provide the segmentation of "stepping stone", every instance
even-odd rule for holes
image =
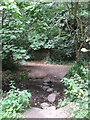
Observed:
[[[48,83],[43,83],[43,85],[48,86]]]
[[[50,106],[52,107],[48,107],[47,109],[42,109],[34,107],[33,107],[30,109],[25,111],[22,115],[24,118],[34,118],[35,119],[36,117],[36,120],[39,118],[41,119],[42,118],[58,118],[58,120],[60,120],[61,117],[61,120],[62,120],[63,117],[64,119],[65,120],[65,118],[69,118],[71,120],[70,117],[71,119],[70,114],[68,109],[68,111],[66,110],[65,112],[64,108],[61,108],[56,110],[54,106]]]
[[[48,100],[51,104],[52,103],[55,101],[57,94],[53,93],[48,96]]]
[[[49,78],[48,78],[44,80],[44,83],[51,83],[51,79]]]
[[[53,88],[49,88],[48,87],[47,92],[53,92]]]
[[[45,90],[49,89],[51,87],[47,86],[43,86],[42,89]]]
[[[54,106],[50,106],[52,107],[48,107],[47,110],[52,110],[50,111],[55,110],[56,110],[56,107]]]
[[[44,102],[45,103],[41,103],[40,106],[44,109],[45,109],[50,106],[48,103]]]
[[[23,118],[42,118],[40,117],[45,115],[42,114],[42,109],[36,107],[32,107],[32,108],[25,111],[23,115]]]

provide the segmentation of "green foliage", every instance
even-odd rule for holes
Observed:
[[[67,88],[66,90],[65,88],[65,93],[68,97],[68,95],[72,98],[70,99],[82,98],[83,96],[86,92],[88,88],[88,69],[84,68],[83,65],[79,66],[77,64],[75,65],[71,68],[71,70],[69,74],[70,76],[70,73],[72,73],[70,78],[63,78],[62,81],[64,83]]]
[[[83,97],[83,100],[78,100],[75,102],[76,101],[72,102],[72,106],[70,112],[72,117],[75,118],[88,118],[89,120],[89,111],[88,100],[88,96]]]
[[[24,12],[25,13],[24,16],[26,16],[26,19],[25,19],[28,26],[32,26],[28,28],[30,32],[28,32],[28,40],[30,45],[29,48],[31,48],[35,50],[37,50],[41,48],[46,48],[44,49],[48,48],[49,49],[54,47],[54,39],[58,34],[59,36],[59,27],[60,11],[61,13],[60,7],[60,3],[59,5],[56,3],[47,3],[42,2],[38,3],[33,3],[27,4],[29,5],[25,7]],[[57,15],[56,13],[57,11]]]
[[[19,81],[24,80],[26,81],[28,79],[26,73],[24,71],[20,71],[22,72],[18,73],[18,79]]]
[[[58,62],[62,57],[62,60],[68,59],[69,60],[74,60],[75,58],[75,45],[73,37],[73,34],[72,37],[69,33],[66,23],[66,19],[67,17],[67,22],[71,22],[70,21],[69,13],[64,4],[64,3],[54,2],[50,3],[50,2],[25,2],[26,1],[20,2],[12,2],[8,1],[10,2],[1,2],[2,16],[2,28],[0,31],[0,37],[2,44],[2,57],[4,65],[5,67],[7,63],[9,66],[14,62],[19,61],[22,63],[24,63],[24,59],[25,60],[29,59],[29,56],[27,55],[33,48],[33,50],[37,50],[41,49],[42,51],[42,48],[47,49],[57,50],[54,55],[59,56]],[[80,4],[79,7],[80,5],[78,12],[79,16],[81,17],[84,15],[86,16],[88,9],[84,9],[83,8],[84,4]],[[10,64],[10,65],[6,62],[8,61],[12,61]],[[74,17],[73,19],[73,23],[76,23]],[[79,43],[77,40],[78,44],[80,44],[80,40]],[[85,5],[85,8],[88,6],[86,5]],[[81,14],[83,14],[83,15],[79,15]],[[76,24],[73,25],[76,26]],[[76,33],[78,31],[77,29]],[[80,36],[79,36],[80,38],[82,37]],[[53,57],[50,58],[53,59]],[[67,16],[64,15],[66,14]]]
[[[49,47],[45,44],[47,37],[43,34],[39,35],[41,34],[32,33],[29,33],[28,38],[29,42],[31,43],[30,48],[35,49],[33,50],[37,50],[40,49],[43,45],[44,48],[48,48]]]
[[[88,82],[87,78],[86,80],[81,78],[78,74],[75,74],[74,76],[68,79],[69,78],[63,78],[62,80],[64,83],[66,87],[67,85],[67,89],[65,89],[65,93],[68,97],[68,94],[71,98],[73,101],[73,99],[82,98],[86,91],[88,87]]]
[[[87,70],[84,66],[84,64],[82,60],[81,62],[78,63],[80,64],[75,63],[72,67],[68,73],[68,77],[75,76],[73,75],[78,74],[82,79],[87,80],[88,78],[88,71],[89,73],[88,68]]]
[[[64,84],[66,88],[65,89],[65,93],[66,97],[64,101],[60,100],[59,102],[59,106],[61,106],[61,107],[66,105],[67,104],[72,104],[70,106],[71,117],[78,118],[88,118],[88,109],[89,111],[88,105],[88,101],[89,103],[88,98],[88,76],[89,72],[88,69],[84,68],[85,67],[81,64],[82,65],[77,65],[77,64],[73,66],[68,76],[68,78],[65,78],[65,77],[61,80]]]
[[[0,106],[0,110],[3,110],[1,112],[0,119],[5,118],[5,119],[8,118],[16,118],[20,117],[20,112],[24,111],[26,108],[30,107],[29,99],[31,98],[31,94],[27,92],[27,90],[20,91],[19,89],[15,89],[17,88],[15,87],[13,82],[11,80],[11,86],[10,84],[11,89],[9,91],[6,95],[6,97],[1,99],[0,101],[1,105]]]
[[[14,3],[2,2],[2,9],[3,7],[2,14],[2,29],[0,31],[1,34],[0,35],[1,40],[2,44],[2,58],[4,66],[7,64],[7,61],[13,61],[8,64],[9,67],[10,63],[15,62],[18,60],[22,62],[24,60],[26,60],[30,57],[27,55],[27,51],[23,48],[22,41],[21,34],[23,34],[24,30],[23,24],[21,20],[20,21],[21,15],[21,14],[18,7],[17,7],[16,3]]]
[[[69,104],[70,102],[71,101],[67,98],[64,98],[64,100],[60,99],[58,103],[59,106],[62,107],[63,107]]]

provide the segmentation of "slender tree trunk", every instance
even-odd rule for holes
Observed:
[[[72,26],[72,21],[71,22],[69,25],[68,22],[67,17],[66,19],[66,23],[69,31],[72,36],[72,33],[74,33],[73,36],[75,46],[76,58],[77,63],[79,63],[80,59],[81,49],[83,46],[85,42],[85,37],[86,39],[85,34],[85,30],[84,32],[82,21],[79,17],[78,15],[77,17],[78,6],[79,8],[78,4],[79,6],[79,2],[74,3],[74,5],[71,1],[71,9],[70,7],[67,2],[67,5],[66,3],[69,12],[69,16],[71,19],[72,20],[72,16],[73,16],[76,21],[75,25],[76,24],[77,24],[77,28],[76,29],[78,28],[80,31],[81,36],[78,35],[80,34],[76,32],[74,27]],[[75,10],[74,8],[75,5]]]

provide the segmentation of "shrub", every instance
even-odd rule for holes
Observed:
[[[64,83],[67,89],[65,89],[65,93],[68,97],[68,94],[72,100],[73,99],[82,98],[88,88],[88,79],[84,78],[86,79],[82,79],[78,74],[75,74],[74,76],[68,79],[69,78],[63,78],[62,80]]]
[[[24,47],[23,43],[24,43],[21,37],[21,36],[25,31],[24,26],[23,28],[23,24],[21,20],[21,14],[17,5],[16,6],[16,2],[12,3],[14,2],[10,3],[6,2],[2,2],[1,7],[3,8],[2,11],[2,27],[0,31],[0,37],[2,44],[2,52],[0,52],[0,54],[2,53],[3,66],[7,67],[8,68],[12,67],[13,66],[14,66],[13,62],[14,63],[18,60],[22,63],[24,63],[24,59],[25,60],[29,59],[29,55],[28,57],[27,52],[25,48]]]
[[[71,102],[70,101],[68,98],[63,99],[65,100],[60,99],[58,105],[61,107],[63,107]]]
[[[87,70],[84,66],[84,64],[82,60],[79,64],[75,63],[72,67],[67,76],[70,77],[76,75],[74,74],[79,74],[77,75],[81,76],[81,78],[85,80],[88,79],[88,68]]]
[[[88,97],[89,96],[85,95],[82,100],[79,100],[79,99],[76,101],[72,102],[72,106],[70,110],[71,116],[74,118],[90,118],[89,115],[88,101]]]
[[[78,66],[76,63],[71,69],[69,73],[69,77],[68,75],[69,78],[64,77],[61,81],[65,84],[66,88],[65,91],[65,93],[68,97],[68,94],[70,98],[73,99],[82,98],[86,92],[88,88],[88,69],[84,68],[84,66],[82,65]]]
[[[1,103],[0,110],[2,110],[0,117],[0,119],[5,118],[16,118],[20,117],[20,112],[24,111],[26,108],[30,107],[29,98],[31,98],[31,94],[27,92],[27,90],[20,91],[19,89],[15,89],[17,88],[15,87],[13,82],[11,82],[11,88],[7,94],[6,93],[6,97],[1,99],[0,102]]]
[[[59,102],[59,106],[61,107],[71,102],[72,105],[69,106],[71,106],[70,109],[71,117],[78,118],[89,118],[88,113],[89,108],[88,107],[88,69],[84,68],[85,67],[81,64],[82,65],[77,66],[79,65],[74,65],[70,71],[67,79],[65,76],[61,81],[63,82],[66,87],[65,91],[66,97],[64,101],[60,100]]]

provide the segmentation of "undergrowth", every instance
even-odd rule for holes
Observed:
[[[88,113],[89,113],[89,109],[88,104],[89,103],[88,96],[88,80],[89,80],[88,76],[89,72],[88,69],[85,68],[83,64],[77,65],[76,63],[71,69],[68,74],[66,78],[65,76],[61,81],[64,83],[65,87],[65,92],[64,90],[66,97],[63,102],[61,99],[59,102],[59,106],[62,107],[68,104],[70,104],[70,109],[71,117],[74,118],[89,118]]]
[[[27,93],[29,92],[26,90],[21,91],[15,87],[13,82],[12,80],[10,86],[11,90],[10,88],[9,92],[6,93],[6,97],[3,97],[0,101],[1,105],[0,106],[1,115],[0,113],[0,119],[1,119],[5,118],[3,119],[10,118],[18,118],[22,117],[20,113],[24,111],[25,109],[29,107],[30,109],[30,105],[29,100],[31,97],[31,93]]]

